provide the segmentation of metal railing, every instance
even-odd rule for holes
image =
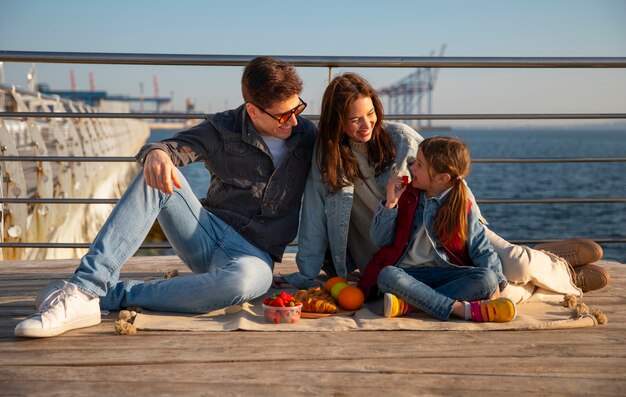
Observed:
[[[385,119],[400,120],[572,120],[593,119],[597,120],[602,119],[626,119],[626,113],[577,113],[571,114],[560,113],[556,114],[437,114],[425,115],[421,114],[401,115],[392,114],[390,115],[385,115]],[[147,112],[113,113],[67,113],[58,112],[54,113],[44,112],[5,112],[1,115],[6,118],[13,117],[56,118],[62,117],[77,118],[100,119],[124,119],[128,118],[141,119],[204,119],[208,114],[194,113],[151,113]],[[320,115],[306,115],[305,117],[311,120],[319,120]]]
[[[329,68],[348,67],[371,68],[560,68],[626,68],[626,57],[448,57],[407,57],[373,56],[369,57],[355,56],[275,56],[299,67],[324,67]],[[255,55],[172,54],[108,53],[78,52],[59,52],[13,51],[0,50],[0,61],[13,62],[22,62],[86,64],[147,65],[206,66],[245,66]]]
[[[626,68],[626,57],[359,57],[323,56],[277,56],[277,58],[293,63],[296,67],[309,67],[328,68],[329,80],[333,68],[507,68]],[[244,66],[255,56],[239,55],[148,54],[9,51],[0,51],[0,62],[23,62],[89,64],[207,66]],[[529,114],[438,114],[386,115],[386,119],[405,120],[572,120],[626,119],[626,113],[560,113],[554,114],[533,113]],[[54,118],[97,119],[178,119],[183,120],[204,118],[206,114],[192,113],[119,113],[19,111],[15,112],[0,112],[0,118],[27,118],[50,119]],[[134,157],[110,157],[84,156],[80,157],[50,156],[3,156],[2,161],[35,162],[133,162]],[[479,199],[477,203],[496,204],[577,203],[626,203],[626,198],[562,198],[558,199]],[[119,199],[57,198],[0,198],[0,203],[51,204],[115,204]],[[476,159],[472,163],[569,163],[596,162],[626,162],[626,158],[613,158]],[[43,248],[88,248],[90,243],[82,243],[2,242],[0,247]],[[601,243],[626,243],[626,236],[619,238],[595,239]],[[169,248],[169,243],[144,243],[141,248]],[[553,239],[515,240],[514,243],[537,243]],[[12,89],[23,93],[27,91],[0,83],[0,89]],[[65,101],[61,98],[38,94],[51,100]],[[318,120],[320,115],[309,115],[310,120]]]

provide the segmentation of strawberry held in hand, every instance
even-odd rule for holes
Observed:
[[[409,179],[410,178],[406,175],[403,175],[402,178],[402,182],[403,186],[408,186],[410,182]]]

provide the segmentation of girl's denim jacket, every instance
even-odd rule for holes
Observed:
[[[354,186],[348,186],[335,193],[328,193],[322,181],[319,168],[316,161],[318,153],[314,152],[312,164],[305,190],[298,241],[298,252],[296,258],[299,272],[284,277],[288,282],[298,288],[307,288],[321,284],[314,279],[321,271],[327,249],[329,249],[336,272],[340,277],[346,277],[348,272],[346,264],[347,254],[347,241],[353,198]],[[406,124],[391,122],[383,122],[383,128],[391,136],[396,153],[396,160],[395,167],[391,167],[376,177],[376,182],[379,188],[384,192],[388,180],[393,172],[400,174],[407,173],[409,163],[416,159],[418,145],[423,139],[418,133]]]
[[[495,274],[501,291],[509,284],[503,274],[501,261],[492,246],[485,232],[485,227],[481,222],[481,217],[476,205],[473,203],[468,214],[468,232],[467,247],[469,256],[474,266],[492,270]],[[426,199],[424,192],[420,192],[418,203],[408,241],[412,241],[416,233],[424,223],[427,237],[434,248],[436,265],[442,267],[461,267],[450,262],[446,253],[438,242],[438,238],[434,229],[434,223],[437,212],[447,198],[450,188],[438,196]],[[395,238],[396,220],[398,212],[397,206],[391,209],[386,208],[383,203],[380,203],[376,214],[371,224],[370,237],[373,243],[381,247],[391,244]],[[397,263],[401,263],[408,249],[413,244],[409,243],[402,256]]]

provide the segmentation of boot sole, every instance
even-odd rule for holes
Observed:
[[[99,314],[88,317],[77,319],[65,324],[61,327],[46,329],[15,329],[15,336],[19,337],[42,338],[57,336],[74,329],[84,328],[97,325],[101,323],[101,315]]]
[[[384,317],[389,318],[391,318],[392,305],[392,301],[391,294],[385,292],[384,297]]]

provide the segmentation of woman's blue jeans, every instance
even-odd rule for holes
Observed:
[[[382,292],[394,294],[412,306],[421,310],[441,320],[449,319],[454,301],[473,301],[486,299],[494,293],[498,287],[496,276],[494,272],[488,269],[472,267],[430,267],[400,268],[392,266],[387,266],[380,272],[378,279],[378,286]]]
[[[154,310],[201,313],[248,301],[265,294],[272,284],[273,261],[269,255],[251,243],[217,217],[204,209],[181,173],[177,170],[179,179],[184,186],[170,195],[148,186],[141,171],[135,178],[92,243],[88,253],[81,259],[79,267],[69,281],[91,296],[99,296],[101,309],[118,310],[123,307],[136,306]],[[118,280],[122,265],[138,250],[156,218],[179,257],[194,273],[156,281]]]

